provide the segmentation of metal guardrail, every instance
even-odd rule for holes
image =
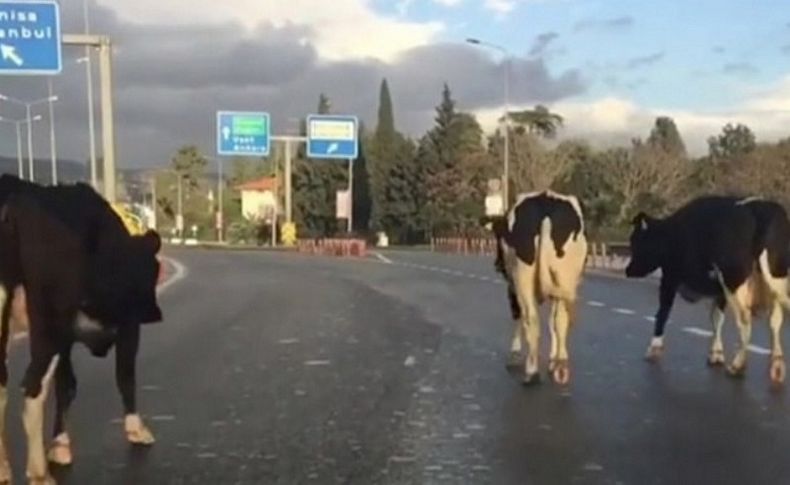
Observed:
[[[588,267],[601,269],[622,270],[627,264],[630,254],[629,244],[620,242],[590,242],[587,263]],[[494,238],[437,237],[431,239],[431,251],[457,254],[494,256],[496,252],[496,242]]]

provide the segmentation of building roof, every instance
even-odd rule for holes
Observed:
[[[262,177],[264,178],[254,179],[240,184],[235,187],[237,190],[244,191],[274,191],[276,187],[277,181],[276,177]]]

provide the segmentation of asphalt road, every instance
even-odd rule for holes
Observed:
[[[636,282],[587,274],[582,291],[578,324],[570,335],[572,380],[568,387],[558,387],[545,377],[541,386],[526,388],[504,368],[512,328],[504,289],[490,259],[388,250],[367,260],[341,260],[305,255],[168,248],[165,252],[188,268],[186,277],[168,287],[161,297],[166,322],[144,328],[138,375],[140,408],[159,441],[150,449],[133,449],[123,441],[120,400],[113,381],[113,359],[95,359],[81,347],[75,356],[79,392],[70,418],[75,462],[69,470],[56,470],[60,483],[75,484],[280,484],[420,484],[424,483],[515,484],[790,484],[790,411],[787,387],[771,392],[767,376],[767,325],[762,319],[755,330],[746,379],[737,382],[706,366],[708,308],[678,303],[669,326],[664,361],[651,365],[642,359],[650,336],[657,297],[655,280]],[[8,413],[9,443],[16,481],[24,481],[24,448],[19,387],[12,387]],[[27,355],[25,344],[18,342],[11,353],[11,383],[19,383]],[[733,351],[734,327],[728,317],[726,349],[728,358]]]

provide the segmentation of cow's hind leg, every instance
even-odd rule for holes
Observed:
[[[560,303],[557,299],[552,299],[551,312],[549,319],[550,343],[550,351],[548,369],[549,372],[553,372],[557,365],[558,353],[558,332],[557,328],[558,322],[557,322]]]
[[[48,342],[36,342],[36,336],[31,335],[31,354],[32,360],[26,372],[23,382],[25,393],[25,399],[23,415],[23,422],[28,442],[27,475],[30,484],[55,484],[48,472],[43,437],[44,408],[50,385],[59,357],[52,349]]]
[[[510,353],[507,360],[506,367],[509,370],[516,370],[523,362],[521,355],[522,347],[522,328],[521,319],[522,315],[517,296],[511,282],[508,286],[508,298],[514,329],[511,344]]]
[[[733,311],[739,332],[740,339],[739,346],[731,363],[727,368],[729,375],[736,377],[742,377],[745,373],[748,350],[751,338],[752,326],[752,316],[748,304],[749,281],[747,281],[738,287],[734,293],[728,294],[728,300]]]
[[[118,340],[116,346],[116,382],[122,397],[125,415],[124,424],[127,439],[131,444],[150,445],[154,443],[155,439],[151,431],[143,422],[136,409],[136,359],[139,347],[140,333],[140,327],[137,323],[127,325],[121,325],[118,331]]]
[[[10,335],[10,323],[12,302],[9,296],[9,292],[4,286],[0,285],[0,308],[2,312],[0,323],[0,484],[7,484],[11,482],[11,471],[9,462],[7,457],[5,429],[7,400],[7,383],[8,379],[7,358],[7,349]]]
[[[567,339],[569,330],[571,323],[571,310],[574,302],[562,299],[559,299],[555,301],[556,312],[555,310],[555,321],[557,340],[557,355],[555,367],[553,370],[553,377],[556,382],[563,385],[567,384],[570,379],[569,354],[567,347]]]
[[[764,250],[759,257],[759,263],[763,280],[767,286],[772,304],[769,320],[771,330],[772,342],[771,359],[769,374],[772,382],[778,384],[784,381],[786,373],[786,368],[781,341],[781,331],[783,323],[783,308],[790,312],[790,300],[788,274],[787,268],[790,261],[781,254],[770,254]]]
[[[70,356],[72,345],[68,344],[60,354],[60,358],[55,375],[55,386],[56,412],[54,420],[53,441],[48,452],[48,458],[50,462],[63,466],[70,465],[73,460],[70,437],[66,428],[67,417],[70,406],[76,395],[77,383]]]
[[[711,320],[713,328],[713,332],[710,351],[708,358],[708,364],[711,366],[720,366],[725,364],[725,358],[722,337],[722,329],[725,318],[726,300],[722,298],[718,298],[713,301],[711,308]]]

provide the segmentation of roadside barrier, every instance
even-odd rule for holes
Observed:
[[[302,253],[315,254],[340,257],[367,257],[367,244],[365,240],[361,239],[344,239],[326,238],[324,239],[301,239],[297,241],[297,251]]]
[[[496,242],[495,238],[473,237],[437,237],[431,239],[431,251],[460,254],[494,256],[496,252]],[[607,242],[590,242],[587,263],[587,267],[620,270],[626,266],[629,256],[629,247],[627,243]]]

